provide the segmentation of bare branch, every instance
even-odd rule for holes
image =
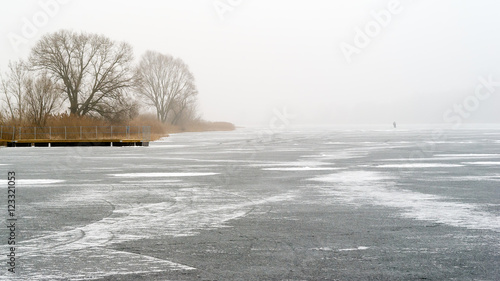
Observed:
[[[188,108],[193,107],[196,99],[197,92],[193,76],[188,67],[181,59],[175,59],[169,55],[164,55],[156,52],[148,51],[143,56],[135,71],[137,80],[136,89],[148,102],[152,106],[156,109],[158,119],[164,123],[169,122],[176,125],[181,119],[182,115],[188,112]]]
[[[30,58],[31,66],[35,69],[48,71],[56,84],[60,82],[64,85],[63,90],[69,102],[70,113],[80,116],[95,113],[99,114],[103,112],[102,107],[121,103],[116,101],[122,98],[126,89],[132,87],[133,79],[130,68],[133,58],[132,47],[126,43],[116,43],[101,35],[83,33],[79,33],[64,30],[44,36],[33,49]]]

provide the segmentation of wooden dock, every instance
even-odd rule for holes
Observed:
[[[87,146],[114,147],[137,146],[149,146],[150,136],[150,127],[112,126],[104,126],[100,127],[96,126],[90,127],[75,126],[71,127],[14,127],[0,126],[0,146],[15,147],[64,147]]]
[[[149,142],[135,139],[135,140],[128,139],[98,140],[39,140],[41,139],[33,140],[28,140],[24,139],[15,141],[9,140],[0,140],[0,145],[11,147],[64,147],[87,146],[116,147],[135,146],[149,146]]]

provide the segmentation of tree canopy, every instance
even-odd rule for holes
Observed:
[[[132,46],[124,42],[116,42],[103,35],[65,30],[61,30],[43,36],[33,47],[27,60],[10,63],[8,69],[0,78],[0,118],[9,118],[11,122],[20,123],[28,119],[39,126],[43,125],[48,115],[66,112],[74,116],[96,116],[119,122],[137,115],[142,100],[143,108],[155,110],[157,118],[162,122],[176,125],[190,119],[196,119],[196,106],[197,90],[194,77],[186,63],[170,55],[147,50],[138,63],[134,63],[134,56]]]
[[[30,64],[34,69],[47,71],[67,96],[70,113],[80,116],[95,113],[102,115],[120,109],[114,107],[123,105],[124,92],[132,86],[133,78],[130,70],[133,59],[132,47],[126,43],[117,43],[102,35],[79,33],[63,30],[43,36],[32,50],[29,60]]]
[[[189,109],[194,106],[197,90],[194,81],[194,76],[189,70],[188,66],[180,59],[167,55],[161,54],[157,52],[148,51],[143,56],[139,64],[136,69],[136,88],[137,92],[147,99],[149,103],[156,109],[157,118],[163,122],[168,122],[175,124],[182,118],[183,114],[188,113]]]

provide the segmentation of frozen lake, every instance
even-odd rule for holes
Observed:
[[[234,132],[190,133],[173,135],[146,147],[0,148],[0,181],[6,191],[8,171],[16,171],[16,210],[18,215],[16,242],[16,280],[344,280],[386,280],[451,279],[498,280],[500,259],[500,130],[489,129],[436,131],[420,129],[374,130],[317,129],[276,132],[256,129],[242,129]],[[13,280],[6,266],[7,256],[2,254],[0,280]],[[8,253],[8,228],[0,229],[3,253]],[[7,192],[0,206],[7,219]]]

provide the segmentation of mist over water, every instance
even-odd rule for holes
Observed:
[[[2,32],[0,67],[5,72],[8,61],[27,57],[30,50],[43,35],[63,29],[102,34],[113,40],[129,42],[133,47],[136,61],[148,50],[172,55],[185,61],[194,75],[199,93],[199,109],[204,118],[215,121],[229,121],[241,126],[257,125],[266,126],[275,111],[285,107],[297,117],[295,124],[338,124],[391,123],[395,120],[402,123],[500,123],[496,110],[500,105],[500,69],[500,36],[496,30],[500,20],[494,12],[500,8],[497,1],[489,0],[478,3],[471,1],[408,1],[404,0],[376,1],[317,1],[310,3],[298,0],[288,1],[239,1],[211,0],[203,4],[192,1],[126,1],[120,4],[97,1],[33,1],[1,3]]]

